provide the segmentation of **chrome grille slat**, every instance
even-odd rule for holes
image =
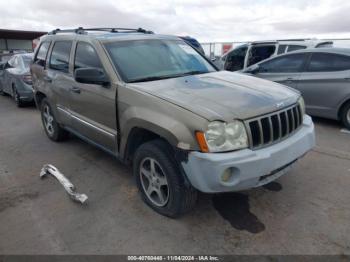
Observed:
[[[254,118],[246,120],[245,124],[251,149],[257,149],[272,144],[288,137],[296,131],[301,126],[302,122],[301,110],[298,105],[294,105],[279,111],[264,115]]]
[[[282,137],[282,128],[281,121],[279,113],[277,113],[278,122],[279,126],[279,138],[277,139],[281,139]]]
[[[260,139],[260,143],[258,144],[263,145],[264,143],[264,139],[262,126],[261,119],[259,119],[258,122],[259,127]]]
[[[272,143],[273,141],[274,134],[272,122],[271,117],[268,117],[270,132],[270,139],[269,143]]]
[[[286,120],[286,134],[287,136],[290,132],[289,121],[287,110],[283,112],[285,116]]]
[[[297,125],[299,125],[300,121],[299,111],[298,108],[295,108],[296,115],[297,121]]]
[[[295,127],[295,121],[294,112],[293,108],[291,109],[290,109],[292,120],[292,131],[294,131]]]

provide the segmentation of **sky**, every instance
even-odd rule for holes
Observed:
[[[79,26],[88,27],[127,27],[136,28],[141,27],[161,34],[188,35],[196,38],[201,42],[238,41],[269,40],[291,38],[350,38],[350,1],[342,0],[286,0],[282,1],[274,0],[145,0],[85,0],[81,1],[75,0],[0,0],[0,28],[5,29],[31,30],[46,31],[58,28],[75,28]]]

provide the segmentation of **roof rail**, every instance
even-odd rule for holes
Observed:
[[[88,30],[89,31],[101,31],[113,33],[132,33],[136,32],[137,33],[151,34],[155,33],[153,31],[149,31],[142,28],[133,29],[131,28],[87,28],[79,27],[75,29],[56,29],[48,33],[50,35],[54,35],[60,33],[67,33],[86,34]]]

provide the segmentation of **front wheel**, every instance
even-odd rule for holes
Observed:
[[[346,128],[350,130],[350,103],[346,104],[342,111],[341,118],[342,123],[344,124]]]
[[[69,133],[60,126],[57,122],[50,105],[49,104],[46,98],[45,97],[42,101],[41,106],[41,116],[44,129],[47,135],[51,140],[56,141],[60,141],[65,140],[68,136]]]
[[[133,171],[139,191],[144,202],[157,212],[163,215],[174,218],[179,216],[187,212],[193,208],[197,199],[197,191],[190,185],[186,182],[184,177],[181,173],[180,168],[173,157],[170,147],[164,140],[155,140],[141,145],[136,152],[133,163]]]

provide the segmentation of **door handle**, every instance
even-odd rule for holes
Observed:
[[[71,90],[73,92],[79,94],[81,93],[81,89],[78,87],[72,87]]]
[[[44,81],[51,83],[52,81],[52,79],[50,77],[46,76],[43,77]]]

